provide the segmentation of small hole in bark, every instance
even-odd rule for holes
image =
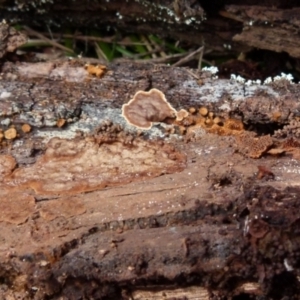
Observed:
[[[239,216],[240,218],[244,218],[250,214],[250,212],[248,208],[246,208],[243,210],[242,211]]]
[[[276,130],[283,129],[284,125],[285,124],[278,124],[277,122],[267,123],[257,123],[247,122],[249,123],[245,124],[245,129],[248,131],[252,131],[257,133],[257,135],[266,135],[268,134],[273,135]]]
[[[294,274],[290,272],[283,272],[278,275],[274,275],[272,282],[272,286],[270,294],[268,296],[272,299],[282,299],[283,295],[287,296],[288,295],[292,298],[298,290],[299,293],[298,283],[299,284],[295,274]]]
[[[228,218],[230,217],[225,216],[222,220],[222,224],[231,224],[232,223],[230,219]]]
[[[253,299],[251,295],[244,293],[242,293],[240,294],[233,297],[232,296],[232,300],[249,300]]]

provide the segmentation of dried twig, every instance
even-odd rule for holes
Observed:
[[[191,60],[196,56],[194,55],[200,54],[198,53],[203,52],[204,46],[201,46],[201,47],[194,51],[190,53],[178,61],[174,64],[173,65],[174,67],[179,66]]]
[[[104,61],[109,62],[108,58],[107,57],[100,47],[99,46],[97,42],[94,42],[95,51],[97,55],[98,58],[101,59],[106,60]]]
[[[70,34],[64,34],[52,33],[52,36],[58,38],[69,38],[77,40],[88,41],[100,41],[108,43],[116,43],[120,45],[126,45],[130,46],[137,45],[144,45],[145,47],[145,43],[122,41],[118,41],[115,36],[109,37],[99,37],[82,35]],[[49,36],[49,33],[44,33],[46,32],[42,33],[46,36]]]
[[[27,35],[32,35],[38,37],[38,38],[43,40],[47,42],[54,47],[55,47],[70,53],[75,54],[75,52],[71,49],[64,46],[50,39],[49,39],[42,34],[34,30],[27,26],[23,26],[23,27],[26,31],[29,34]]]
[[[218,12],[219,15],[223,17],[231,19],[235,21],[237,21],[243,23],[244,21],[244,20],[233,14],[229,12],[221,10],[221,11]]]
[[[149,41],[143,34],[141,37],[141,39],[145,44],[146,49],[147,47],[148,53],[151,53],[152,51],[152,58],[155,58],[153,59],[157,58],[157,53],[158,51],[153,52],[153,47],[151,43]]]
[[[166,63],[170,62],[170,61],[181,57],[186,56],[186,53],[178,53],[180,54],[175,54],[169,55],[165,57],[156,58],[150,59],[142,59],[134,60],[135,62],[146,63]],[[116,61],[128,61],[128,58],[124,59],[125,58],[120,58],[118,59],[113,60]]]

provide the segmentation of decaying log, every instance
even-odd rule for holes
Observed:
[[[77,26],[89,29],[117,28],[123,31],[145,34],[156,34],[162,37],[166,37],[183,42],[187,42],[191,45],[205,45],[205,51],[224,54],[228,53],[235,54],[255,48],[270,50],[276,52],[287,52],[291,57],[299,58],[298,32],[299,28],[299,4],[295,1],[257,1],[253,0],[243,1],[243,5],[237,1],[223,1],[163,0],[152,1],[140,0],[127,0],[125,6],[123,0],[114,0],[108,1],[104,0],[85,2],[81,0],[73,1],[45,1],[35,0],[9,1],[1,0],[0,17],[10,22],[21,22],[32,26],[36,25],[43,26],[53,30],[62,26]]]
[[[300,170],[299,153],[299,86],[283,78],[267,84],[245,84],[240,79],[224,80],[207,71],[198,73],[190,69],[134,63],[117,63],[106,66],[86,64],[84,60],[75,59],[34,64],[6,62],[2,64],[0,86],[0,225],[0,299],[169,299],[221,299],[225,297],[247,297],[273,299],[296,298],[299,293],[299,174]],[[150,130],[142,130],[129,124],[122,115],[122,107],[139,91],[150,91],[155,88],[164,93],[166,99],[175,110],[185,109],[187,113],[182,119],[169,117],[161,122],[155,122]],[[152,114],[148,120],[154,121]]]
[[[234,36],[232,40],[260,49],[264,49],[276,52],[287,52],[291,57],[300,58],[299,43],[299,36],[298,32],[299,26],[299,8],[287,9],[280,9],[272,7],[252,6],[232,6],[234,5],[225,7],[225,11],[230,14],[230,16],[241,21],[244,25],[242,31]]]

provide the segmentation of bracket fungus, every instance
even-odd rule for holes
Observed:
[[[138,91],[130,101],[122,106],[122,115],[128,123],[140,129],[146,130],[151,128],[153,122],[160,122],[164,121],[169,118],[176,118],[177,112],[169,103],[162,92],[154,88],[147,92],[145,91]]]

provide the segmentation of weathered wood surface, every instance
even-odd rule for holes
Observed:
[[[206,72],[197,74],[188,69],[129,63],[109,65],[105,74],[100,78],[89,73],[80,59],[33,64],[5,62],[1,68],[0,95],[0,122],[3,135],[13,125],[19,136],[13,139],[1,138],[0,159],[0,267],[0,294],[2,299],[156,299],[176,297],[180,299],[219,299],[239,296],[270,299],[297,298],[299,293],[299,157],[299,86],[283,79],[267,85],[245,85],[238,82],[218,79]],[[187,122],[180,124],[189,132],[185,135],[178,125],[159,123],[141,135],[121,117],[121,106],[129,101],[137,91],[157,88],[164,92],[167,99],[176,110],[205,107],[223,121],[237,119],[242,120],[246,129],[235,135],[224,136],[224,127],[213,130],[208,115],[203,128]],[[250,130],[264,136],[271,134],[272,143],[269,147],[278,151],[278,156],[272,156],[258,143],[262,138],[237,138]],[[32,129],[28,134],[22,131],[22,124],[30,124]],[[258,153],[263,157],[258,159],[250,158]],[[67,123],[59,128],[61,120]],[[208,133],[212,131],[222,135]]]
[[[290,9],[279,9],[274,7],[252,6],[234,6],[226,6],[225,9],[229,16],[239,20],[243,23],[243,30],[234,36],[232,40],[249,46],[276,52],[287,52],[291,57],[300,58],[299,43],[299,36],[298,32],[299,24],[299,15],[300,9],[297,7]]]
[[[299,58],[299,3],[295,1],[243,1],[243,5],[238,1],[203,1],[202,7],[199,1],[189,0],[164,0],[152,1],[128,0],[125,5],[123,0],[100,1],[86,2],[81,0],[73,1],[42,1],[38,0],[13,2],[1,0],[0,17],[8,21],[21,22],[26,24],[46,26],[55,31],[57,27],[74,25],[91,29],[97,28],[102,29],[106,26],[118,28],[123,31],[146,34],[156,34],[162,37],[170,37],[176,40],[189,43],[193,45],[205,45],[205,51],[224,54],[229,53],[235,54],[252,49],[253,47],[278,52],[287,52],[291,57]]]

